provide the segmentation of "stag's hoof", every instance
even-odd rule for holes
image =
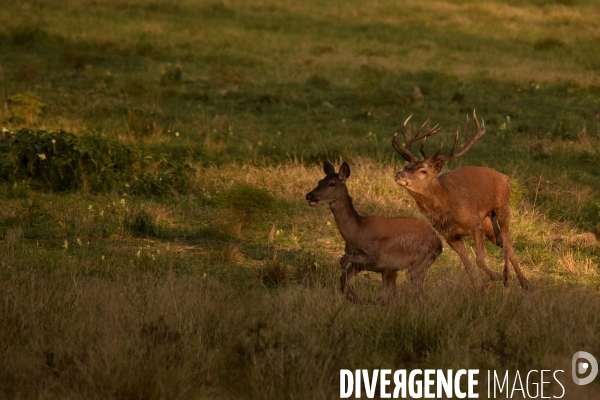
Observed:
[[[476,294],[479,295],[483,295],[485,291],[486,287],[482,281],[481,279],[472,279],[471,282],[472,285]]]
[[[347,293],[345,297],[346,297],[347,300],[354,304],[361,305],[362,303],[362,301],[354,294],[349,294]]]
[[[532,285],[530,283],[525,277],[519,279],[520,283],[524,290],[530,290],[532,289]]]
[[[349,301],[355,304],[363,304],[363,303],[355,293],[351,289],[347,288],[348,289],[343,289],[340,291],[342,295],[343,296]]]
[[[484,287],[482,276],[478,274],[480,273],[470,273],[469,276],[471,283],[476,290],[478,290]]]
[[[499,281],[503,280],[503,275],[497,272],[492,271],[492,273],[488,275],[492,281]]]
[[[388,298],[379,298],[377,301],[376,305],[381,307],[385,307],[391,304],[393,300],[394,299]]]

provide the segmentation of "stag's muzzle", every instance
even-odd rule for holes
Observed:
[[[406,175],[404,171],[400,171],[395,174],[395,179],[396,183],[402,186],[406,186],[408,185],[408,181],[406,179]]]

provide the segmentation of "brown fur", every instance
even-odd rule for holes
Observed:
[[[317,187],[305,196],[311,206],[320,203],[328,203],[333,214],[339,231],[346,243],[344,255],[341,260],[341,291],[352,299],[357,298],[348,286],[350,279],[361,271],[366,270],[382,273],[383,299],[395,295],[397,271],[408,268],[408,281],[420,291],[423,287],[424,278],[429,268],[442,251],[442,244],[436,233],[427,222],[410,218],[396,218],[376,216],[360,216],[354,208],[345,183],[350,173],[349,164],[343,163],[337,174],[331,163],[324,161],[324,170],[327,176],[319,182]]]
[[[448,243],[459,255],[472,282],[478,288],[481,284],[481,278],[470,261],[462,239],[467,236],[473,236],[476,249],[476,264],[493,280],[503,280],[505,286],[509,286],[511,262],[521,284],[525,288],[529,288],[529,283],[522,272],[513,250],[509,233],[510,211],[509,201],[510,197],[510,182],[509,177],[490,168],[469,166],[455,169],[439,176],[443,161],[463,155],[466,151],[461,151],[458,156],[453,156],[456,143],[449,156],[439,156],[428,157],[422,149],[425,160],[420,161],[410,153],[406,147],[399,153],[410,162],[404,169],[395,176],[396,182],[407,190],[415,200],[420,210],[428,219],[436,230],[446,239]],[[503,276],[489,269],[486,264],[484,243],[486,238],[503,248],[505,256]],[[486,131],[477,123],[478,134],[469,142],[465,148],[472,146]],[[499,236],[495,233],[492,219],[496,219]],[[394,148],[399,147],[395,137]]]

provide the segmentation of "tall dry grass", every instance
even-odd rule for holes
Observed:
[[[312,286],[290,278],[283,284],[266,286],[258,279],[228,281],[207,276],[179,276],[171,271],[161,278],[138,272],[121,273],[111,280],[58,270],[50,272],[23,269],[3,272],[0,286],[1,344],[0,393],[9,398],[144,398],[151,399],[234,398],[263,399],[300,398],[330,399],[338,395],[340,369],[471,368],[502,370],[563,369],[569,373],[570,354],[583,348],[599,354],[600,303],[597,293],[587,290],[539,289],[526,293],[517,288],[507,291],[492,282],[482,296],[475,295],[460,270],[430,282],[422,299],[403,293],[390,306],[355,306],[337,295],[335,273],[322,275]],[[377,283],[372,281],[359,285],[361,296],[375,295]],[[597,393],[598,384],[588,387],[589,393]],[[335,271],[335,263],[321,267]],[[561,394],[556,384],[551,389]]]

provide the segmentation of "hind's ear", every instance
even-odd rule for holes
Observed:
[[[334,175],[336,174],[334,166],[333,166],[329,161],[325,160],[323,162],[323,168],[324,172],[327,176]]]
[[[345,181],[350,175],[350,169],[349,165],[345,162],[340,166],[338,174],[340,180]]]

